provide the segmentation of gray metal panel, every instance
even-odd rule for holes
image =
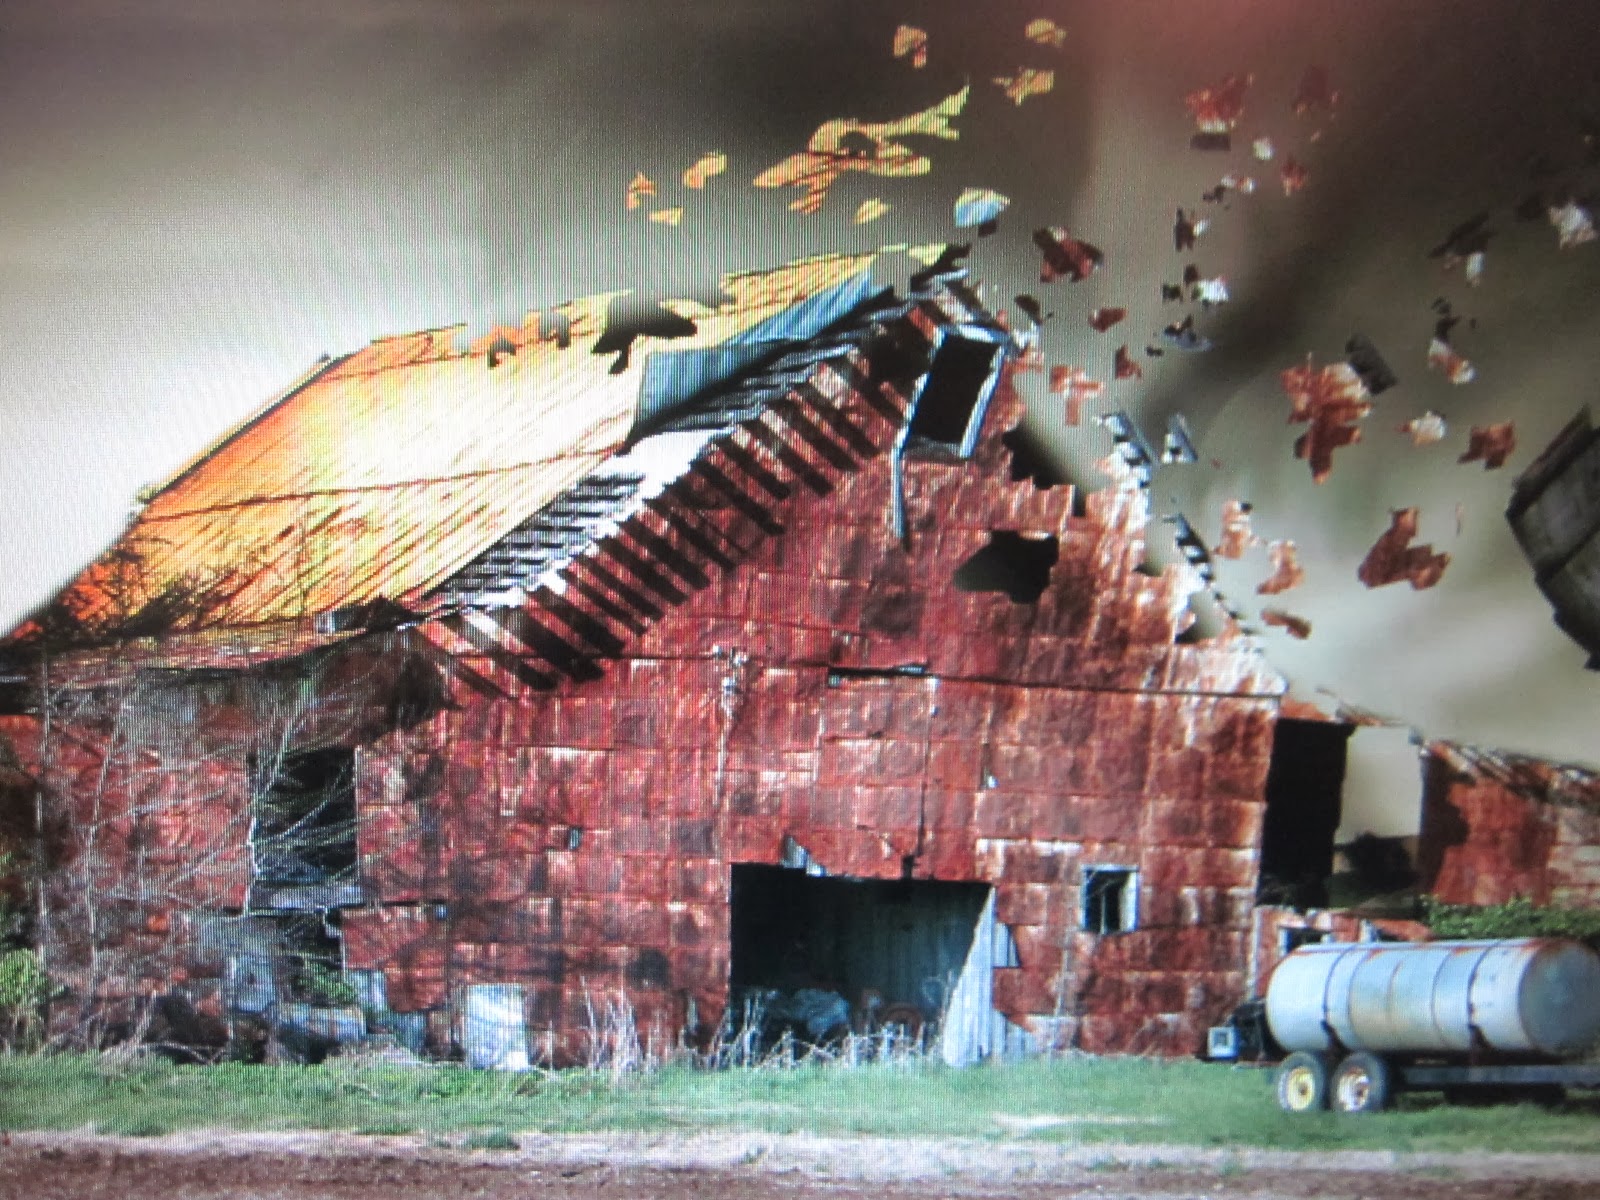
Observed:
[[[1600,439],[1596,439],[1547,483],[1542,492],[1511,522],[1513,531],[1535,571],[1542,574],[1557,565],[1600,527]]]
[[[478,1069],[526,1070],[530,1068],[523,990],[520,985],[473,985],[465,988],[464,1047],[467,1065]]]

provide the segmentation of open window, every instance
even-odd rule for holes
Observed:
[[[996,342],[947,333],[940,341],[914,402],[907,432],[909,445],[919,439],[933,443],[965,457],[972,453],[997,379],[1002,347]]]
[[[1266,788],[1266,804],[1262,834],[1257,902],[1301,908],[1322,907],[1328,903],[1328,880],[1333,871],[1334,835],[1340,824],[1348,742],[1354,727],[1342,723],[1280,718],[1276,721]]]
[[[329,893],[354,888],[357,858],[354,751],[341,747],[328,747],[285,756],[274,765],[258,762],[255,769],[259,780],[253,797],[251,846],[255,877],[254,908],[322,907],[352,901]]]
[[[1138,921],[1138,871],[1133,868],[1117,866],[1091,866],[1084,868],[1081,901],[1081,928],[1089,933],[1106,934],[1126,932],[1136,929]]]

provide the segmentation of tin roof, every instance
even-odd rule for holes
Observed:
[[[872,296],[871,254],[820,256],[771,271],[730,275],[722,282],[729,299],[715,309],[689,301],[665,301],[662,307],[695,325],[688,337],[620,339],[607,331],[608,307],[621,293],[606,293],[531,314],[518,329],[496,329],[463,349],[461,326],[386,338],[320,366],[160,486],[117,543],[82,573],[46,612],[93,639],[288,623],[385,599],[409,608],[481,592],[505,573],[492,565],[534,544],[542,552],[572,551],[652,474],[615,466],[593,475],[644,427],[681,439],[698,425],[700,441],[767,396],[727,385],[837,322]]]

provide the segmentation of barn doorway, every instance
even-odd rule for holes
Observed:
[[[813,875],[803,869],[739,864],[732,869],[730,1012],[758,1001],[770,1027],[786,1030],[799,1040],[820,1042],[893,1024],[926,1040],[935,1033],[967,965],[991,890],[987,884],[920,880],[865,880]]]
[[[1354,727],[1334,722],[1280,718],[1276,723],[1266,788],[1266,807],[1262,834],[1258,902],[1302,908],[1325,907],[1328,901],[1327,881],[1333,870],[1334,835],[1340,824],[1348,742]]]

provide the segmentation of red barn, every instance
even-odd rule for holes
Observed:
[[[892,1021],[937,1032],[951,1062],[1048,1046],[1186,1055],[1243,996],[1281,682],[1245,642],[1190,634],[1196,567],[1146,568],[1147,498],[1133,469],[1113,458],[1114,486],[1088,494],[1036,483],[1017,459],[1014,341],[946,257],[915,273],[901,295],[872,283],[872,256],[832,256],[728,280],[725,305],[668,304],[631,337],[606,297],[574,303],[460,348],[453,330],[393,338],[324,364],[150,496],[123,539],[10,641],[11,683],[0,727],[42,789],[32,844],[48,873],[36,916],[49,967],[79,1002],[129,1017],[144,997],[213,1020],[250,1013],[296,1021],[351,994],[304,964],[322,959],[357,987],[369,1021],[484,1062],[593,1055],[605,1014],[627,1011],[641,1039],[707,1041],[754,996],[811,1028]]]

